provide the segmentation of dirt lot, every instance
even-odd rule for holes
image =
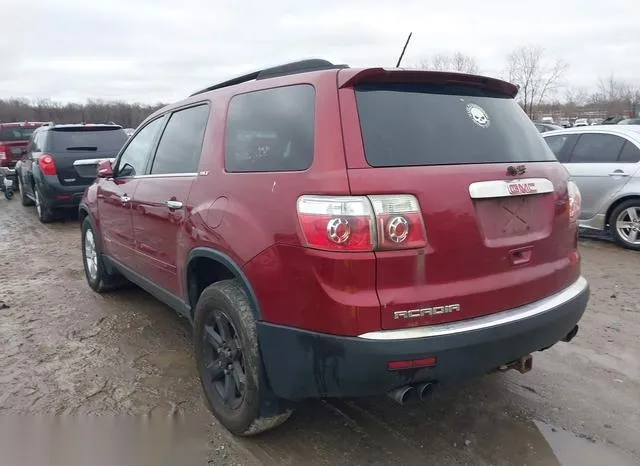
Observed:
[[[33,419],[36,414],[69,414],[50,419],[87,419],[88,414],[139,416],[105,416],[116,419],[186,419],[194,431],[191,446],[181,448],[194,452],[201,446],[207,458],[201,457],[200,463],[239,465],[390,465],[394,464],[483,465],[640,465],[640,293],[640,255],[601,241],[582,240],[583,270],[592,287],[592,297],[578,336],[569,344],[561,343],[546,352],[534,355],[534,370],[526,375],[512,373],[494,375],[460,386],[439,388],[427,402],[401,408],[386,397],[338,401],[314,401],[303,405],[282,428],[251,440],[231,438],[205,411],[193,361],[189,326],[168,308],[136,287],[105,296],[94,294],[85,283],[81,260],[78,220],[72,219],[46,226],[39,223],[32,208],[23,208],[18,200],[0,200],[0,300],[9,306],[0,310],[0,415],[0,429],[12,413],[11,419]]]

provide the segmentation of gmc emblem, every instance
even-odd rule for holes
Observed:
[[[514,195],[533,194],[537,193],[537,188],[534,182],[525,182],[523,183],[509,183],[508,188],[509,194]]]
[[[398,311],[394,312],[394,319],[409,319],[420,318],[426,316],[430,316],[449,313],[455,312],[459,312],[461,308],[459,304],[449,304],[451,305],[438,306],[426,308],[410,310],[406,311]]]

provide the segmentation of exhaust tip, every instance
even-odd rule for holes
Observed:
[[[573,329],[563,338],[562,339],[563,342],[569,342],[577,335],[579,328],[578,324],[577,326],[576,324]]]
[[[425,400],[433,390],[433,384],[431,383],[423,383],[416,386],[416,391],[420,400]]]
[[[399,404],[404,405],[409,399],[415,391],[414,387],[408,386],[403,386],[390,391],[387,394],[388,396]]]

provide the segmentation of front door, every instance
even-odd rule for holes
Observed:
[[[134,269],[134,241],[132,217],[132,200],[139,183],[139,175],[144,173],[151,153],[163,124],[164,118],[159,118],[149,123],[130,140],[115,162],[113,178],[100,179],[98,187],[98,207],[101,224],[104,251],[112,257],[127,266]]]
[[[140,274],[151,279],[155,284],[177,296],[184,296],[178,273],[180,243],[187,243],[183,240],[189,233],[185,228],[185,221],[188,217],[192,207],[188,202],[191,187],[197,176],[201,150],[209,113],[209,106],[205,104],[179,110],[171,114],[159,142],[147,176],[142,177],[134,197],[133,224],[137,257],[136,261],[141,268]]]
[[[614,195],[621,190],[638,169],[637,159],[640,155],[640,151],[634,143],[616,135],[601,133],[589,133],[580,135],[568,158],[565,165],[571,176],[578,186],[582,196],[582,202],[580,218],[584,220],[589,219],[600,213]]]

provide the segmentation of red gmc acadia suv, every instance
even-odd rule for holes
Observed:
[[[84,266],[89,286],[101,293],[130,279],[192,321],[197,364],[208,406],[223,425],[237,435],[252,435],[285,421],[298,400],[316,397],[350,397],[388,393],[398,401],[421,396],[434,384],[516,367],[523,372],[531,368],[531,353],[573,338],[588,301],[589,287],[580,272],[576,222],[580,207],[580,193],[515,100],[517,86],[491,78],[453,73],[377,68],[355,69],[321,60],[306,60],[252,73],[208,88],[154,113],[139,127],[114,160],[100,162],[97,181],[87,189],[80,207]]]

